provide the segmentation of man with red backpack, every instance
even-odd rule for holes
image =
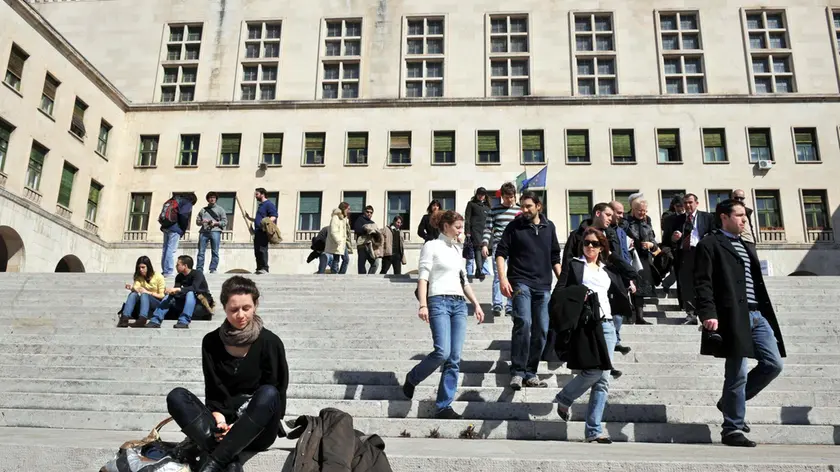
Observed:
[[[171,198],[164,202],[161,212],[158,219],[163,235],[163,243],[161,267],[162,267],[161,274],[165,277],[174,274],[176,253],[178,249],[179,240],[189,228],[190,220],[190,216],[194,205],[197,201],[197,196],[193,193],[185,195]]]

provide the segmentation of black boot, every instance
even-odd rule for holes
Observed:
[[[215,438],[214,431],[216,424],[215,418],[209,414],[201,414],[187,426],[182,428],[182,432],[197,445],[201,452],[205,454],[209,454],[216,448],[218,443]]]
[[[638,325],[650,325],[651,323],[645,320],[643,314],[644,312],[643,305],[639,304],[634,308],[636,309],[635,324]]]
[[[218,445],[198,472],[225,472],[236,471],[236,465],[238,462],[237,456],[261,434],[265,428],[254,423],[247,413],[238,418],[225,437]]]

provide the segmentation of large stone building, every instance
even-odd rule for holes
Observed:
[[[594,1],[495,0],[451,1],[360,0],[307,2],[260,0],[0,0],[0,66],[6,67],[0,93],[0,264],[4,270],[43,271],[61,270],[130,271],[138,254],[159,260],[158,210],[171,193],[217,191],[233,225],[223,238],[221,270],[254,269],[253,254],[243,211],[254,212],[253,188],[266,187],[278,204],[284,243],[271,251],[273,272],[313,272],[305,262],[309,241],[340,201],[374,205],[379,225],[399,213],[408,221],[411,256],[418,250],[415,228],[432,197],[460,211],[478,186],[496,188],[524,172],[530,177],[548,166],[544,192],[549,217],[563,230],[575,227],[593,203],[643,191],[656,214],[676,191],[696,192],[706,209],[735,187],[747,190],[762,254],[777,274],[802,269],[824,274],[840,274],[832,208],[840,199],[840,67],[838,60],[840,1],[827,0],[781,4],[760,0],[749,3],[726,0]],[[197,236],[193,230],[182,243],[182,252],[193,253]]]

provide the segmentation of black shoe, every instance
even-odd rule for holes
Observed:
[[[402,390],[404,394],[408,399],[412,399],[414,395],[415,391],[415,385],[411,384],[408,379],[407,375],[406,378],[402,388]]]
[[[608,437],[604,436],[602,437],[596,437],[591,439],[587,439],[587,443],[609,444],[612,444],[612,440]]]
[[[747,438],[741,432],[737,432],[732,434],[724,435],[721,440],[724,445],[738,447],[756,447],[756,443],[752,441]]]
[[[744,425],[742,429],[743,433],[751,433],[751,429],[745,420]],[[722,400],[719,400],[716,405],[717,408],[722,414],[723,412]]]
[[[565,412],[559,405],[557,411],[559,417],[565,422],[568,422],[570,419],[570,408],[565,410]]]
[[[486,275],[482,274],[478,275],[478,277],[477,277],[480,282],[482,282],[486,279]]]
[[[614,349],[616,352],[620,352],[622,355],[626,355],[631,352],[632,348],[620,345],[616,345]]]
[[[492,311],[494,317],[501,317],[502,315],[502,309],[500,309],[494,308]]]
[[[457,413],[450,407],[446,407],[436,413],[435,417],[436,419],[459,420],[463,419],[463,416]]]
[[[120,316],[118,323],[116,327],[119,328],[127,328],[129,325],[130,318],[125,316]]]
[[[612,369],[610,373],[613,378],[616,379],[620,378],[623,374],[623,372],[619,370],[613,369]]]
[[[174,325],[175,330],[176,329],[187,329],[189,328],[189,324],[179,322]]]
[[[138,316],[133,325],[130,326],[133,328],[145,328],[148,322],[148,318],[142,317],[143,316]]]
[[[161,328],[161,325],[156,323],[150,322],[141,327],[146,328]]]
[[[637,317],[635,321],[635,324],[638,325],[651,325],[651,323],[643,318],[641,317]]]

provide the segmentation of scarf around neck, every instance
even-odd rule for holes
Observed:
[[[258,338],[263,327],[263,322],[259,316],[255,314],[250,322],[243,329],[238,329],[232,326],[226,318],[219,330],[220,337],[223,343],[228,346],[239,347],[247,346],[253,344]]]

